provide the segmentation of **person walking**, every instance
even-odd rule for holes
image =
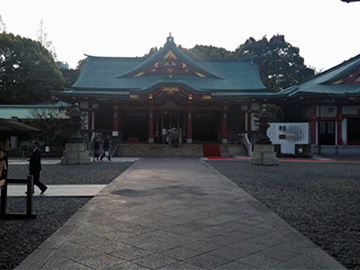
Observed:
[[[30,157],[29,166],[29,175],[33,176],[34,185],[39,186],[37,187],[41,190],[41,194],[42,194],[47,190],[47,186],[40,182],[41,159],[41,152],[39,148],[39,141],[33,139],[32,144],[33,151]]]
[[[94,156],[93,160],[94,162],[98,162],[99,160],[100,150],[100,146],[98,140],[98,139],[96,136],[94,139],[94,147],[93,145],[94,152]]]
[[[109,161],[111,161],[109,150],[110,147],[109,142],[109,136],[106,136],[106,138],[103,145],[103,150],[104,150],[103,154],[100,159],[101,160],[106,156],[107,156]]]

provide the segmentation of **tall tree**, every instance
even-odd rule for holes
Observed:
[[[50,97],[48,90],[55,89],[61,90],[64,82],[64,78],[58,69],[51,54],[39,42],[11,34],[3,33],[0,36],[0,103],[5,104],[29,104],[40,103],[48,101]]]
[[[196,45],[196,46],[190,49],[186,49],[181,47],[182,50],[191,57],[194,58],[225,58],[232,57],[232,52],[226,50],[226,49],[213,46],[201,45]]]
[[[261,40],[256,40],[252,37],[247,40],[235,50],[234,57],[255,57],[255,61],[259,66],[261,78],[264,84],[273,92],[277,92],[311,76],[315,73],[314,69],[308,67],[304,64],[304,60],[299,53],[299,48],[293,46],[289,43],[285,41],[285,37],[282,35],[275,35],[269,41],[265,35]]]
[[[41,45],[45,47],[51,54],[53,56],[54,60],[57,60],[57,56],[54,45],[53,45],[52,41],[49,41],[48,38],[48,33],[45,24],[44,19],[41,19],[40,24],[39,22],[39,27],[37,31],[37,41],[39,41]]]
[[[6,25],[3,20],[0,14],[0,33],[6,32]]]

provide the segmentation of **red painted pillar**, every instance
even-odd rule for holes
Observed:
[[[314,100],[311,104],[311,123],[310,132],[311,132],[310,136],[311,140],[311,144],[315,145],[316,143],[316,132],[317,128],[316,123],[317,118],[316,115],[316,103]]]
[[[114,105],[113,118],[113,131],[115,131],[119,132],[119,120],[118,116],[119,118],[118,106],[116,105]]]
[[[116,137],[120,136],[121,129],[120,122],[120,113],[119,108],[117,103],[115,106],[114,104],[113,115],[113,136]]]
[[[148,143],[153,144],[154,142],[154,118],[153,105],[152,101],[153,100],[149,101],[149,130],[148,139]]]
[[[227,142],[227,117],[228,103],[226,100],[223,104],[222,121],[221,120],[222,126],[222,131],[221,129],[222,135],[222,143],[226,144]]]
[[[222,143],[227,143],[227,112],[225,111],[223,112],[222,121]]]
[[[337,106],[337,144],[341,145],[345,144],[344,143],[342,139],[342,119],[343,121],[342,112],[342,107],[340,101]]]
[[[193,115],[192,110],[190,106],[190,105],[189,103],[187,114],[187,142],[188,144],[192,144],[193,140],[192,139],[192,121]]]
[[[247,105],[247,132],[251,132],[252,128],[252,121],[251,112],[252,114],[251,107],[251,102],[248,102]]]
[[[89,108],[88,111],[88,130],[90,130],[90,131],[94,129],[92,128],[94,128],[92,124],[93,120],[93,112],[91,108]]]

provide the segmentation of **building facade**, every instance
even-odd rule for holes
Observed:
[[[288,88],[278,93],[287,100],[281,104],[288,122],[297,122],[295,121],[308,122],[310,125],[310,138],[311,152],[316,153],[339,154],[360,154],[360,54],[338,65],[315,76]]]
[[[169,36],[163,48],[149,58],[130,58],[100,57],[88,56],[82,67],[81,73],[77,81],[72,87],[61,92],[53,92],[58,98],[72,104],[78,103],[81,109],[87,116],[87,130],[111,134],[119,137],[120,141],[126,142],[135,138],[138,142],[155,143],[161,142],[161,134],[168,129],[175,127],[181,130],[184,143],[205,142],[227,143],[237,138],[238,134],[257,129],[254,123],[254,116],[258,111],[260,104],[267,101],[274,93],[270,93],[263,84],[260,79],[258,67],[251,58],[245,59],[193,59],[182,52],[175,44],[173,37]]]
[[[51,92],[60,99],[71,104],[78,103],[80,108],[86,115],[86,122],[85,132],[99,132],[117,137],[121,143],[133,140],[144,143],[161,143],[162,132],[174,127],[181,129],[182,143],[199,143],[210,142],[225,143],[237,141],[239,133],[247,133],[251,136],[256,136],[257,129],[256,117],[262,104],[273,103],[281,107],[284,113],[286,122],[299,122],[309,123],[309,148],[312,153],[351,154],[359,153],[360,145],[360,55],[298,84],[276,93],[269,92],[260,79],[258,67],[251,58],[241,59],[228,58],[214,59],[191,58],[181,51],[174,42],[174,38],[169,35],[164,46],[155,54],[147,58],[102,57],[88,56],[82,67],[78,81],[70,88]]]

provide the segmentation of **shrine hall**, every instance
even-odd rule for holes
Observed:
[[[81,109],[86,115],[86,125],[85,130],[118,136],[121,141],[125,142],[130,138],[136,138],[138,142],[147,143],[156,143],[161,142],[161,135],[163,131],[174,127],[179,129],[184,143],[200,143],[209,142],[226,143],[245,131],[258,129],[254,124],[254,115],[259,111],[259,105],[275,94],[270,93],[261,81],[258,68],[252,58],[240,59],[227,58],[215,59],[191,58],[179,49],[175,43],[173,37],[169,36],[164,46],[155,54],[150,57],[104,57],[88,56],[82,66],[80,75],[76,83],[72,87],[61,92],[52,93],[62,100],[72,104],[78,103]]]
[[[301,147],[312,153],[347,154],[360,153],[360,54],[332,68],[277,93],[270,92],[261,81],[258,67],[251,58],[191,58],[178,47],[170,34],[161,50],[149,57],[110,57],[88,56],[82,65],[80,76],[74,85],[62,91],[51,91],[56,98],[71,104],[77,103],[85,116],[85,124],[83,132],[97,132],[110,135],[122,144],[134,139],[140,143],[162,143],[162,132],[174,127],[180,130],[182,143],[230,143],[238,140],[240,134],[247,134],[250,139],[255,138],[258,131],[257,116],[262,105],[271,103],[281,107],[284,115],[283,122],[290,123],[306,124],[307,134],[303,128]],[[282,134],[280,138],[285,138],[287,134]]]

